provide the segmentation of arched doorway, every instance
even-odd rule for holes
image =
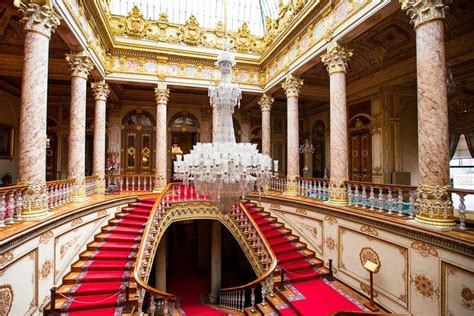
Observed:
[[[372,161],[371,143],[370,118],[368,115],[356,115],[351,119],[349,123],[350,151],[351,155],[350,162],[350,179],[356,181],[363,181],[372,182],[372,169],[371,165]]]
[[[313,124],[311,139],[312,137],[312,143],[314,148],[313,161],[313,177],[319,178],[323,178],[325,174],[325,125],[323,121],[319,120]]]
[[[154,171],[154,157],[155,151],[153,150],[155,142],[155,136],[154,127],[156,126],[156,122],[150,113],[139,109],[128,113],[124,118],[121,125],[124,126],[122,133],[122,152],[121,156],[123,172],[127,174],[152,174]]]
[[[170,141],[169,148],[174,147],[174,151],[178,150],[182,154],[188,154],[191,150],[195,143],[196,144],[198,139],[200,130],[199,121],[193,115],[186,111],[182,111],[171,118],[168,125],[168,131],[172,137],[169,137]],[[172,166],[172,163],[176,158],[173,152],[170,157],[171,159],[169,165]],[[173,179],[173,172],[172,168],[168,168],[171,170],[171,179]]]

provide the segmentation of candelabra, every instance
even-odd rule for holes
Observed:
[[[309,169],[308,164],[309,160],[314,152],[314,148],[312,144],[310,143],[308,139],[306,139],[304,144],[300,146],[300,153],[304,154],[304,164],[303,173],[304,177],[310,177]]]

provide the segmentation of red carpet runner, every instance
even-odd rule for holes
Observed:
[[[129,282],[132,277],[133,267],[138,249],[141,236],[150,212],[155,201],[154,197],[146,199],[139,199],[137,203],[133,203],[116,214],[115,219],[109,221],[109,226],[102,229],[102,233],[96,235],[95,241],[88,245],[88,251],[81,254],[80,261],[73,265],[73,271],[64,278],[65,283],[58,291],[58,299],[66,299],[61,308],[62,313],[68,313],[68,315],[86,315],[90,316],[97,315],[121,315],[123,305],[125,301],[125,293],[120,292]],[[80,272],[74,272],[74,267],[79,267]],[[73,285],[67,285],[72,279]]]
[[[364,309],[363,306],[332,285],[328,281],[319,279],[320,275],[314,255],[303,248],[296,246],[298,238],[290,234],[290,230],[285,230],[283,225],[268,213],[257,207],[252,203],[246,203],[245,206],[266,238],[275,254],[279,263],[285,269],[285,277],[291,281],[295,294],[297,294],[295,299],[289,303],[304,315],[313,316],[325,316],[338,311],[359,311]],[[294,315],[293,311],[288,307],[280,310],[281,315]]]

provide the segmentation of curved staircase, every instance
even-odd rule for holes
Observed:
[[[134,203],[130,203],[127,207],[122,208],[95,237],[94,241],[89,243],[86,250],[80,254],[79,260],[72,264],[71,272],[64,276],[62,285],[57,289],[55,307],[61,312],[70,315],[86,315],[90,316],[97,315],[121,315],[126,299],[125,286],[129,286],[130,297],[135,301],[136,285],[133,279],[133,268],[141,237],[149,215],[155,202],[155,198],[143,198]]]

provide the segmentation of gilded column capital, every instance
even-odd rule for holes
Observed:
[[[299,79],[292,75],[288,75],[290,76],[287,76],[284,83],[282,83],[282,87],[284,90],[287,97],[287,98],[292,97],[297,97],[299,96],[300,88],[303,84],[303,80]]]
[[[445,19],[446,11],[450,8],[446,5],[452,1],[450,0],[400,0],[401,5],[401,9],[406,12],[410,19],[415,29],[421,24],[432,20],[439,19]]]
[[[66,61],[70,64],[71,68],[71,76],[74,77],[80,77],[87,80],[87,78],[94,66],[92,62],[89,57],[80,55],[70,54],[66,54]]]
[[[272,105],[274,101],[274,98],[266,94],[263,94],[258,101],[258,103],[262,112],[270,112],[271,110]]]
[[[25,27],[24,28],[25,32],[35,32],[43,35],[50,38],[53,33],[60,23],[61,17],[57,14],[53,8],[46,4],[40,5],[42,4],[33,3],[29,2],[25,3],[19,1],[15,1],[15,5],[18,7],[18,11],[23,15],[21,21],[25,23]]]
[[[106,80],[100,80],[102,81],[93,82],[92,81],[91,86],[95,100],[102,100],[106,101],[108,96],[110,92],[109,85],[104,81]]]
[[[347,65],[350,57],[352,57],[353,53],[351,49],[347,49],[336,43],[328,47],[327,53],[322,56],[321,60],[324,64],[329,74],[340,72],[346,72]]]
[[[155,97],[157,104],[167,104],[169,99],[170,89],[168,89],[166,84],[164,83],[159,83],[155,89]]]

